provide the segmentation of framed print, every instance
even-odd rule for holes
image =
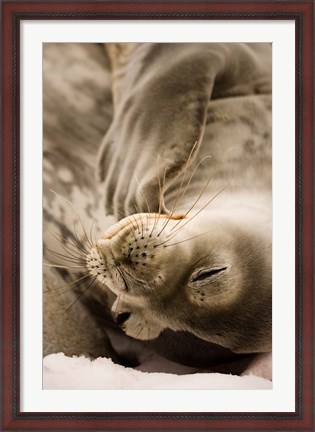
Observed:
[[[2,322],[3,430],[254,430],[313,430],[313,278],[313,2],[133,2],[2,2],[2,145]]]

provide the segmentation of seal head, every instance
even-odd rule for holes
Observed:
[[[136,214],[123,219],[112,227],[100,238],[87,257],[87,266],[91,274],[118,296],[112,307],[113,317],[127,335],[137,339],[146,340],[157,339],[166,328],[176,332],[187,332],[204,341],[219,345],[235,353],[249,353],[271,351],[271,264],[268,259],[268,235],[265,230],[261,230],[260,237],[256,236],[259,215],[252,215],[252,220],[248,219],[244,230],[243,209],[235,208],[231,218],[226,217],[227,212],[214,209],[204,212],[198,219],[198,223],[192,223],[189,217],[152,214]]]

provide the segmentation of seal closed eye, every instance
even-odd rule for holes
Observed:
[[[228,267],[224,267],[220,268],[217,268],[206,270],[199,271],[196,275],[192,275],[191,282],[202,281],[220,273],[224,272],[227,268]]]

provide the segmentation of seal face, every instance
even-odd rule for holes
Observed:
[[[240,211],[235,208],[231,220],[225,216],[227,210],[213,209],[202,214],[197,223],[188,217],[153,214],[135,214],[120,221],[101,236],[86,258],[87,266],[90,273],[118,296],[112,307],[113,318],[129,336],[143,340],[156,339],[165,329],[188,332],[203,340],[216,344],[238,353],[249,353],[270,350],[270,334],[266,330],[271,317],[270,298],[270,262],[265,258],[268,245],[268,236],[265,231],[258,239],[256,226],[261,222],[257,216],[252,221],[252,234],[248,217],[246,231],[239,225],[244,208]],[[249,274],[256,269],[259,274],[253,279]],[[261,316],[258,322],[257,313]]]

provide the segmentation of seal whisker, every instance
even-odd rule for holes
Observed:
[[[120,238],[123,243],[124,243],[128,250],[129,253],[129,250],[130,244],[124,239],[123,234],[122,232],[119,232],[115,235]]]
[[[72,287],[64,291],[60,292],[55,292],[55,289],[54,289],[43,291],[44,294],[51,295],[59,296],[65,294],[69,292],[74,291],[74,287]]]
[[[95,222],[94,227],[93,225],[93,229],[95,226],[95,228],[94,236],[91,228],[91,241],[94,247],[97,242],[97,241],[101,234],[101,232],[99,228],[99,227],[96,226],[96,221],[94,217],[93,222]]]
[[[156,174],[158,183],[159,191],[159,200],[158,213],[155,218],[152,230],[150,234],[152,235],[153,230],[154,231],[156,224],[159,219],[161,213],[162,205],[163,194],[159,172],[159,161],[160,155],[157,156],[156,169]]]
[[[126,269],[122,268],[121,267],[121,271],[123,271],[126,276],[129,277],[129,280],[134,281],[135,281],[141,284],[144,284],[147,283],[143,280],[137,278],[126,271]]]
[[[96,223],[96,222],[95,218],[93,218],[89,233],[90,244],[93,244],[91,245],[95,244],[95,241],[97,237],[96,237],[94,241],[93,239],[93,229]]]
[[[79,246],[80,247],[84,247],[84,243],[80,240],[79,235],[76,229],[76,223],[77,223],[74,219],[73,221],[73,228],[74,236],[76,241]],[[92,246],[87,237],[87,234],[86,236],[88,245],[91,247]]]
[[[72,257],[68,255],[68,256],[54,251],[46,247],[45,248],[46,250],[53,255],[59,258],[61,258],[73,263],[74,264],[85,264],[85,262],[83,259],[83,258]]]
[[[136,240],[136,232],[138,232],[139,235],[141,231],[140,230],[138,223],[138,221],[134,215],[130,215],[134,220],[137,227],[137,231],[136,230],[135,228],[134,234],[135,242]]]
[[[60,247],[68,254],[68,256],[74,259],[81,260],[81,259],[83,260],[85,259],[85,255],[83,254],[77,253],[73,250],[64,244],[60,243]]]
[[[136,239],[136,238],[135,234],[136,230],[135,226],[134,226],[132,221],[130,221],[132,227],[132,231],[135,241]],[[123,217],[124,219],[125,215],[122,211],[121,211],[118,209],[117,210]],[[133,215],[130,215],[131,218],[132,216],[136,223],[136,220]],[[135,208],[137,213],[139,212],[137,210],[136,207]],[[137,226],[139,232],[139,227],[137,224]],[[110,206],[113,208],[114,210],[114,206]]]
[[[134,202],[133,206],[135,210],[136,214],[140,213],[140,212],[136,204]]]
[[[111,205],[111,208],[115,211],[116,211],[121,214],[124,219],[125,215],[121,210],[117,209],[116,210],[114,205]]]
[[[211,231],[206,231],[208,232],[204,232],[198,235],[193,236],[189,238],[185,239],[175,243],[167,245],[164,246],[166,247],[173,246],[178,244],[183,243],[190,240],[203,236],[209,232]],[[164,242],[156,246],[158,246],[162,244],[166,243],[172,239],[169,239]],[[176,236],[174,235],[172,238],[173,238]]]
[[[177,225],[179,225],[182,221],[188,214],[194,207],[198,202],[207,188],[212,178],[212,176],[210,175],[201,193],[197,198],[193,205],[191,207],[185,214],[183,218],[183,219],[179,220],[171,230],[171,231],[175,229]],[[198,163],[194,169],[188,182],[183,193],[181,198],[184,196],[196,172],[199,167],[203,161],[207,159],[213,157],[209,155],[201,159]],[[233,146],[223,151],[223,155],[237,147],[239,146]],[[223,161],[217,161],[212,171],[215,172],[219,165]]]
[[[195,168],[192,175],[189,179],[187,183],[183,193],[181,193],[184,181],[185,180],[188,168],[191,162],[191,158],[194,150],[196,146],[197,142],[196,141],[190,153],[187,161],[185,165],[185,169],[181,175],[183,176],[182,179],[178,192],[175,199],[175,202],[167,220],[160,231],[157,236],[159,236],[163,231],[171,219],[177,207],[178,203],[180,200],[184,195],[187,189],[196,170],[203,161],[212,156],[207,156],[200,161]]]
[[[171,229],[171,231],[175,229],[190,212],[195,206],[201,198],[202,197],[210,182],[212,178],[212,175],[210,175],[207,180],[201,192],[190,208],[185,212],[184,217],[175,224]],[[186,186],[184,193],[185,194],[194,175],[197,169],[203,161],[207,159],[207,158],[211,158],[211,156],[206,156],[198,163],[193,172]]]
[[[49,267],[59,269],[57,268],[64,269],[76,269],[76,271],[81,271],[85,269],[83,266],[69,266],[47,263],[44,262],[43,265]]]
[[[212,202],[224,191],[229,188],[227,187],[225,187],[222,189],[211,198],[201,209],[190,218],[182,225],[175,231],[176,234],[185,226],[199,214]],[[187,213],[188,215],[188,212]]]
[[[115,266],[117,272],[118,272],[122,279],[124,283],[124,289],[127,293],[129,290],[128,285],[126,279],[125,280],[125,275],[122,271],[119,266]]]
[[[167,243],[171,240],[176,237],[176,236],[180,230],[179,230],[174,233],[173,234],[173,235],[169,237],[164,241],[158,244],[155,244],[154,247],[157,247],[163,245]],[[185,241],[196,238],[197,237],[201,236],[211,231],[208,231],[201,234],[188,238],[190,239],[183,240]],[[174,243],[174,245],[183,242],[181,241],[177,243]]]
[[[164,168],[162,186],[160,180],[159,173],[158,158],[157,160],[157,176],[159,187],[159,204],[158,213],[155,218],[152,230],[151,231],[149,237],[152,237],[152,234],[156,226],[160,219],[160,216],[162,211],[163,193],[165,186],[166,178],[166,174],[169,164],[168,162]]]
[[[78,258],[71,255],[70,254],[66,255],[60,252],[57,252],[50,249],[46,247],[45,246],[45,250],[53,255],[57,256],[55,257],[64,258],[68,260],[66,261],[70,261],[76,264],[84,263],[84,259],[82,258]]]
[[[103,279],[101,280],[97,277],[100,276],[99,272],[98,275],[95,275],[96,278],[94,282],[97,284],[101,284],[101,286],[106,285],[105,280],[106,280],[106,276],[103,276]],[[91,275],[90,275],[91,277],[93,276]]]
[[[146,204],[149,215],[151,213],[150,209],[149,204],[145,195],[141,186],[140,187],[140,183],[135,172],[134,171],[134,176],[140,190],[140,192]],[[148,224],[147,227],[148,229]]]
[[[138,219],[140,223],[141,229],[141,235],[143,239],[144,233],[144,226],[141,219]],[[136,213],[139,213],[139,211],[136,205],[134,203],[134,207],[136,211]]]
[[[154,247],[157,247],[162,245],[173,239],[176,235],[178,233],[173,234],[170,238],[169,236],[165,241],[158,244],[155,244]]]
[[[67,239],[55,231],[51,228],[45,228],[45,232],[46,231],[56,239],[60,244],[65,245],[66,243],[70,244],[74,247],[76,248],[76,252],[77,250],[77,245],[74,244],[71,237],[72,233],[69,232],[70,234],[68,238]],[[85,249],[84,249],[85,251],[87,250]],[[82,246],[83,248],[83,245]]]
[[[85,255],[78,247],[78,246],[73,243],[72,243],[70,239],[65,240],[64,238],[60,236],[52,230],[48,229],[47,230],[58,242],[62,248],[62,249],[68,253],[73,256],[80,257],[85,257]],[[88,253],[87,249],[82,245],[81,244],[82,249],[87,253]]]
[[[128,217],[132,217],[135,223],[137,228],[135,228],[135,227],[131,221],[130,220],[132,227],[133,229],[134,227],[134,234],[137,232],[137,229],[139,234],[140,232],[140,230],[137,219],[135,218],[134,214],[132,214]],[[139,213],[138,209],[135,203],[134,206],[136,213]],[[134,235],[135,241],[136,240],[136,236]]]
[[[163,173],[162,182],[161,184],[160,173],[159,175],[160,169],[159,162],[160,158],[159,154],[156,160],[156,174],[159,187],[159,203],[157,221],[154,221],[154,225],[153,230],[159,220],[161,213],[162,215],[162,210],[164,198],[163,193],[165,188],[166,176],[166,172],[169,165],[169,163],[166,164]]]
[[[67,199],[53,190],[51,188],[50,190],[56,197],[61,199],[69,205],[74,211],[78,217],[79,220],[85,237],[89,244],[89,242],[88,237],[83,223],[81,218],[80,213],[76,207]],[[92,247],[91,243],[90,246]]]
[[[81,293],[80,294],[69,306],[65,309],[64,314],[81,298],[88,290],[92,285],[95,281],[96,279],[96,275],[94,278],[89,284],[85,290]]]
[[[160,219],[161,213],[162,215],[162,210],[164,198],[163,191],[164,193],[166,178],[166,172],[169,165],[169,163],[166,163],[163,173],[163,180],[161,184],[160,173],[159,175],[160,169],[159,165],[160,155],[158,155],[156,161],[156,175],[158,183],[159,189],[159,204],[158,211],[155,217],[154,218],[154,223],[152,229],[150,233],[151,238],[152,234],[156,227]]]
[[[158,183],[159,191],[159,201],[158,214],[160,214],[162,206],[161,197],[162,199],[162,188],[160,176],[159,171],[160,171],[159,166],[160,155],[158,154],[156,162],[156,175]]]
[[[188,169],[191,163],[192,156],[197,145],[198,141],[195,141],[195,142],[190,152],[188,157],[183,171],[180,175],[182,175],[182,179],[176,196],[174,204],[167,220],[158,235],[159,236],[163,231],[169,222],[173,215],[177,207],[179,201],[182,197],[186,191],[189,184],[191,180],[191,177],[189,180],[187,184],[183,194],[181,193]]]
[[[146,214],[147,222],[146,232],[147,231],[149,231],[149,214]]]
[[[193,209],[197,204],[203,195],[209,184],[212,178],[212,177],[210,174],[206,183],[201,192],[196,199],[192,205],[185,213],[182,219],[181,219],[172,227],[170,231],[173,231],[182,221],[182,220],[186,218],[187,216]]]
[[[204,157],[198,162],[198,163],[194,169],[185,187],[184,191],[183,191],[179,200],[183,198],[185,195],[189,186],[190,185],[193,178],[196,173],[197,170],[204,161],[210,158],[212,158],[213,157],[209,155]]]
[[[73,231],[67,230],[67,236],[65,237],[55,231],[49,226],[44,228],[50,235],[52,235],[62,247],[66,247],[73,250],[70,252],[81,253],[82,251],[82,256],[85,256],[84,252],[88,253],[88,250],[86,248],[84,243],[80,240],[77,237]],[[69,252],[71,251],[66,251]]]
[[[190,152],[186,162],[185,165],[183,172],[181,173],[182,177],[182,178],[178,191],[177,195],[176,195],[174,204],[172,209],[170,213],[170,219],[174,213],[176,209],[180,198],[182,197],[181,194],[183,186],[189,166],[190,166],[193,153],[197,145],[198,141],[195,141],[195,142]]]
[[[68,286],[69,287],[73,285],[75,285],[79,282],[87,278],[90,278],[91,276],[88,272],[87,274],[79,278],[74,281],[67,283],[64,284],[52,289],[43,291],[45,293],[50,293],[50,294]],[[57,294],[63,294],[72,290],[73,288],[70,289],[61,293],[60,292]]]
[[[93,247],[93,245],[90,241],[87,233],[82,221],[81,217],[79,215],[79,219],[84,235],[84,236],[86,239],[86,240],[90,247]],[[80,243],[80,239],[79,239],[75,226],[76,222],[75,220],[73,224],[75,232],[78,242],[79,241]]]
[[[135,240],[136,240],[136,236],[135,235],[136,229],[138,229],[138,232],[140,232],[139,225],[138,227],[137,221],[133,214],[132,215],[128,216],[133,218],[136,224],[137,228],[135,227],[132,221],[130,221],[132,228],[132,232]],[[118,212],[124,217],[125,217],[124,213],[117,209]],[[136,205],[134,205],[136,211],[138,214],[138,211],[136,207]],[[114,206],[110,206],[113,208],[114,210]]]

